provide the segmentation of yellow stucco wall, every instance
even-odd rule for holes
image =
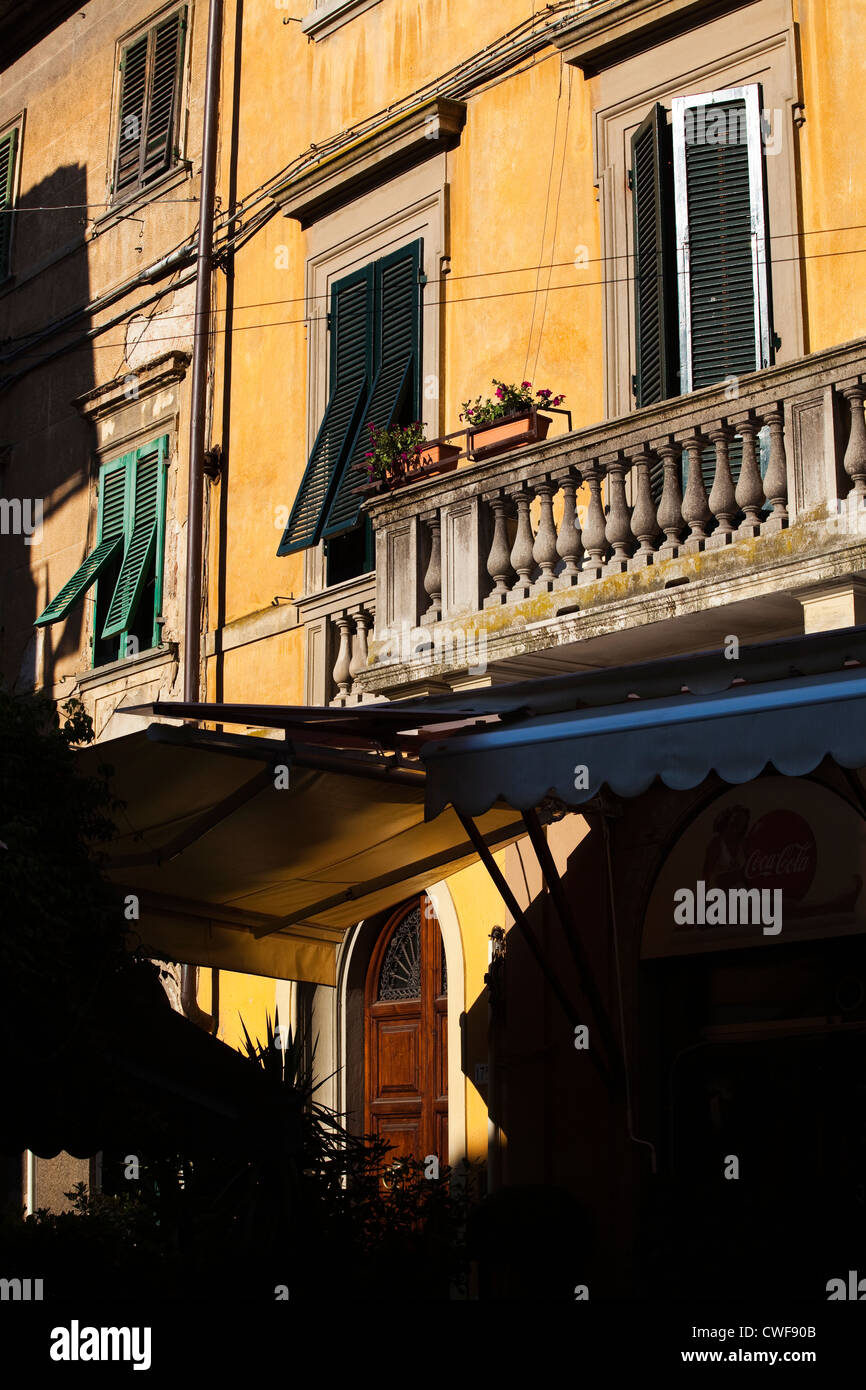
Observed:
[[[462,401],[486,391],[493,376],[564,391],[577,428],[603,417],[603,349],[599,210],[593,180],[591,85],[550,47],[467,97],[468,118],[459,145],[448,154],[450,276],[427,291],[442,298],[444,428],[456,429]],[[439,76],[528,17],[525,3],[417,5],[417,0],[384,0],[321,42],[308,43],[297,25],[281,25],[281,11],[260,6],[245,12],[237,109],[226,68],[221,174],[224,207],[231,187],[242,198],[306,150]],[[211,531],[211,572],[224,563],[224,601],[219,620],[229,622],[268,605],[274,596],[303,593],[303,555],[276,558],[280,530],[306,465],[308,370],[304,268],[310,239],[297,223],[277,215],[239,252],[234,267],[228,448],[230,487],[214,504],[228,509],[223,521],[229,545],[219,554],[217,513]],[[802,224],[805,254],[803,278],[811,350],[861,334],[866,257],[852,252],[863,243],[863,231],[826,231],[866,223],[857,113],[864,114],[857,7],[842,0],[793,0],[801,47],[806,119],[798,137]],[[222,661],[221,692],[225,700],[301,701],[303,692],[303,644],[298,630],[232,651]],[[482,993],[490,927],[505,920],[501,900],[478,865],[447,881],[463,928],[467,1010]],[[487,1151],[487,1118],[482,1095],[466,1081],[467,1148],[476,1157]],[[224,336],[217,346],[215,421],[222,419],[221,376],[227,345]],[[234,168],[226,132],[233,117],[239,134]],[[228,16],[224,53],[231,63],[235,39]],[[226,307],[226,281],[218,278],[219,310]]]
[[[493,376],[564,391],[577,428],[603,416],[603,355],[599,209],[593,182],[592,86],[550,46],[496,75],[467,95],[467,121],[459,145],[447,155],[450,275],[427,293],[442,297],[444,429],[457,429],[462,400],[486,391]],[[221,443],[227,466],[222,482],[208,489],[207,628],[226,626],[304,591],[304,556],[276,557],[280,533],[305,467],[310,422],[305,280],[311,237],[295,222],[276,213],[236,252],[230,281],[221,270],[215,277],[211,442]],[[238,7],[225,7],[218,190],[221,211],[243,199],[248,213],[261,186],[310,148],[444,75],[531,16],[525,0],[489,4],[460,0],[382,0],[326,38],[312,43],[276,3],[244,7],[241,43],[235,29]],[[801,237],[804,298],[808,349],[817,350],[862,334],[866,267],[866,203],[860,135],[866,116],[866,85],[862,77],[862,7],[849,0],[792,0],[802,75],[805,123],[796,134]],[[26,111],[20,192],[55,202],[104,202],[117,38],[153,11],[143,0],[95,5],[54,35],[6,74],[0,101],[0,124]],[[10,493],[31,470],[45,480],[46,540],[38,552],[16,551],[12,627],[29,635],[35,613],[82,559],[92,497],[89,487],[91,439],[70,400],[127,370],[126,332],[118,328],[95,348],[29,377],[16,405],[37,423],[14,457]],[[76,298],[84,300],[106,290],[193,234],[197,181],[206,6],[192,6],[189,49],[193,56],[184,127],[194,172],[136,219],[124,217],[89,240],[77,267]],[[227,701],[302,703],[304,634],[297,628],[237,647],[208,662],[208,693]],[[502,903],[478,866],[448,880],[463,930],[467,1009],[483,991],[490,926],[503,920]],[[222,973],[220,1035],[237,1044],[239,1011],[254,1032],[274,1006],[274,981]],[[45,636],[39,678],[52,688],[88,666],[79,616]],[[41,278],[42,306],[17,296],[8,333],[32,331],[49,300],[57,312],[69,306],[71,261],[62,261]],[[467,1082],[467,1133],[470,1153],[486,1149],[486,1116],[482,1096]],[[176,524],[185,520],[186,417],[179,419]],[[166,334],[187,329],[170,297],[160,304]],[[30,258],[19,270],[36,265],[43,249],[34,219]],[[204,970],[198,1002],[209,1008],[209,976]]]
[[[864,330],[863,304],[866,299],[866,185],[863,173],[863,151],[859,133],[866,123],[866,83],[863,79],[863,7],[848,0],[793,0],[800,41],[803,81],[805,122],[800,130],[801,180],[804,275],[808,321],[807,349],[814,351],[861,336]]]

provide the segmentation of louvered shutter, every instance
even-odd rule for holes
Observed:
[[[36,626],[43,626],[63,619],[105,568],[122,552],[124,535],[125,499],[127,470],[125,461],[103,475],[98,543],[72,577],[36,619]]]
[[[118,140],[114,192],[118,193],[146,182],[171,166],[174,158],[181,84],[183,48],[186,25],[186,10],[182,8],[127,46],[122,52]]]
[[[15,128],[6,134],[0,141],[0,282],[10,274],[10,255],[13,214],[12,210],[16,157],[19,131]]]
[[[676,284],[674,250],[672,162],[669,131],[664,110],[657,103],[633,135],[631,141],[634,244],[636,367],[635,393],[638,409],[677,394],[679,388],[675,362]]]
[[[118,634],[128,627],[148,576],[156,551],[157,529],[160,522],[161,462],[164,455],[165,440],[161,440],[137,451],[134,465],[132,518],[131,533],[100,637],[104,639]]]
[[[333,286],[331,300],[331,394],[277,554],[286,555],[316,544],[340,475],[340,469],[357,434],[369,392],[373,351],[373,268],[372,264]]]
[[[142,177],[145,181],[169,167],[173,161],[181,80],[183,46],[185,25],[185,11],[178,11],[157,26],[153,38],[153,56],[142,164]]]
[[[121,79],[117,157],[114,187],[115,194],[138,184],[141,176],[141,157],[145,125],[145,110],[147,90],[148,55],[149,35],[143,35],[123,50],[121,61]]]
[[[674,100],[675,185],[679,266],[681,367],[684,390],[698,389],[770,365],[769,299],[766,248],[766,217],[759,87],[754,86]],[[714,453],[708,449],[701,460],[707,489],[713,485]],[[742,456],[739,441],[731,449],[732,470],[736,478]]]
[[[370,395],[354,441],[343,465],[338,486],[321,533],[326,539],[352,528],[357,522],[362,501],[357,489],[364,477],[355,465],[363,462],[369,435],[368,424],[387,428],[417,416],[420,363],[420,296],[419,277],[422,260],[423,243],[419,240],[375,263],[374,297],[375,317],[376,370]]]

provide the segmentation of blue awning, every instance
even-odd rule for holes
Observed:
[[[697,787],[711,773],[734,785],[756,778],[769,763],[781,774],[800,777],[812,771],[829,755],[844,768],[866,767],[866,669],[860,667],[740,686],[705,694],[685,693],[652,699],[630,698],[616,703],[520,719],[425,744],[420,754],[426,768],[426,815],[433,819],[449,804],[467,816],[479,816],[499,800],[521,810],[539,805],[549,795],[571,806],[577,808],[606,787],[621,797],[637,797],[657,779],[673,790]]]

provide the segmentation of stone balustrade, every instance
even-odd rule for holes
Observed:
[[[471,652],[442,657],[441,627],[501,610],[496,630],[510,619],[525,626],[527,603],[545,594],[561,603],[563,590],[581,594],[611,577],[645,573],[662,587],[672,564],[719,552],[740,555],[745,566],[758,564],[761,546],[802,518],[831,514],[846,496],[866,504],[866,339],[741,378],[732,397],[730,384],[675,398],[624,417],[488,459],[371,500],[367,505],[376,531],[376,628],[372,635],[349,614],[339,619],[344,635],[334,677],[343,700],[365,688],[386,689],[369,678],[382,666],[414,662],[428,654],[447,666],[471,668]],[[594,591],[593,603],[604,599],[602,586]]]

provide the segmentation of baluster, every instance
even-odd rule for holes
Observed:
[[[866,421],[864,421],[864,398],[866,398],[866,386],[862,382],[852,386],[844,387],[841,392],[849,402],[851,421],[849,440],[844,454],[843,467],[854,483],[854,491],[857,498],[866,498]]]
[[[641,568],[653,563],[657,541],[660,533],[656,518],[656,505],[652,498],[651,479],[651,451],[645,445],[632,456],[632,466],[636,473],[636,496],[631,518],[631,531],[640,544],[639,549],[633,557],[631,563],[631,568]]]
[[[581,567],[581,577],[587,581],[601,578],[607,553],[605,517],[601,497],[601,472],[597,459],[592,459],[588,467],[582,469],[583,477],[590,489],[590,500],[582,538],[586,554]]]
[[[698,429],[693,429],[684,444],[689,460],[688,480],[682,506],[683,518],[689,526],[689,533],[683,548],[686,553],[695,553],[705,550],[707,538],[707,526],[713,518],[708,503],[706,487],[703,476],[702,459],[704,444],[703,437]]]
[[[340,645],[336,661],[333,670],[333,679],[337,689],[337,695],[335,703],[344,703],[345,698],[349,695],[351,690],[352,638],[354,627],[354,621],[348,613],[344,612],[335,617],[334,621],[340,633]]]
[[[576,510],[576,500],[577,484],[576,480],[570,473],[559,481],[564,500],[563,516],[556,545],[557,553],[564,562],[564,567],[559,576],[559,585],[567,588],[577,583],[581,559],[583,555],[581,532]]]
[[[352,680],[352,695],[362,693],[358,687],[358,677],[364,674],[367,669],[369,656],[368,649],[368,632],[372,626],[373,620],[372,614],[362,608],[354,614],[356,632],[352,660],[350,666],[350,673]]]
[[[659,559],[675,558],[679,553],[683,527],[682,508],[682,496],[680,476],[680,446],[670,437],[656,450],[663,460],[664,474],[663,490],[657,514],[658,525],[664,533],[665,538],[659,550]]]
[[[765,413],[764,420],[770,431],[769,457],[767,471],[763,481],[764,490],[767,500],[773,505],[773,510],[765,525],[765,530],[777,531],[788,527],[787,496],[787,465],[784,434],[784,417],[782,405],[778,403],[775,408]]]
[[[629,511],[625,487],[625,474],[629,465],[621,451],[607,466],[609,493],[608,516],[606,526],[606,540],[612,548],[613,553],[606,567],[608,574],[627,571],[632,548],[632,537]]]
[[[558,484],[549,478],[544,478],[535,485],[535,492],[540,501],[540,517],[533,550],[533,557],[541,572],[533,587],[534,592],[539,593],[549,592],[554,588],[556,567],[559,558],[557,548],[557,536],[553,513],[553,498],[558,488]]]
[[[714,479],[708,501],[711,513],[717,518],[717,526],[710,539],[710,548],[721,548],[733,542],[735,532],[734,521],[738,511],[730,463],[729,448],[732,432],[724,420],[706,433],[715,450],[715,466]]]
[[[423,626],[437,623],[442,617],[441,592],[441,528],[440,517],[438,511],[426,521],[431,533],[430,559],[423,580],[425,591],[431,601],[421,618]]]
[[[514,572],[510,562],[510,548],[508,542],[508,519],[511,513],[511,501],[504,493],[500,493],[490,499],[490,505],[494,514],[494,532],[487,564],[488,573],[494,581],[494,589],[484,601],[485,608],[499,606],[507,602]]]
[[[532,493],[523,485],[515,496],[518,514],[517,532],[510,558],[512,567],[518,574],[510,593],[511,600],[518,600],[530,597],[532,590],[532,576],[535,567],[534,554],[534,540],[530,512]]]
[[[739,507],[746,515],[738,530],[737,535],[744,538],[760,536],[761,512],[765,498],[758,461],[756,439],[759,429],[758,423],[750,413],[749,417],[737,424],[736,428],[743,441],[742,465],[735,492],[735,497]]]

